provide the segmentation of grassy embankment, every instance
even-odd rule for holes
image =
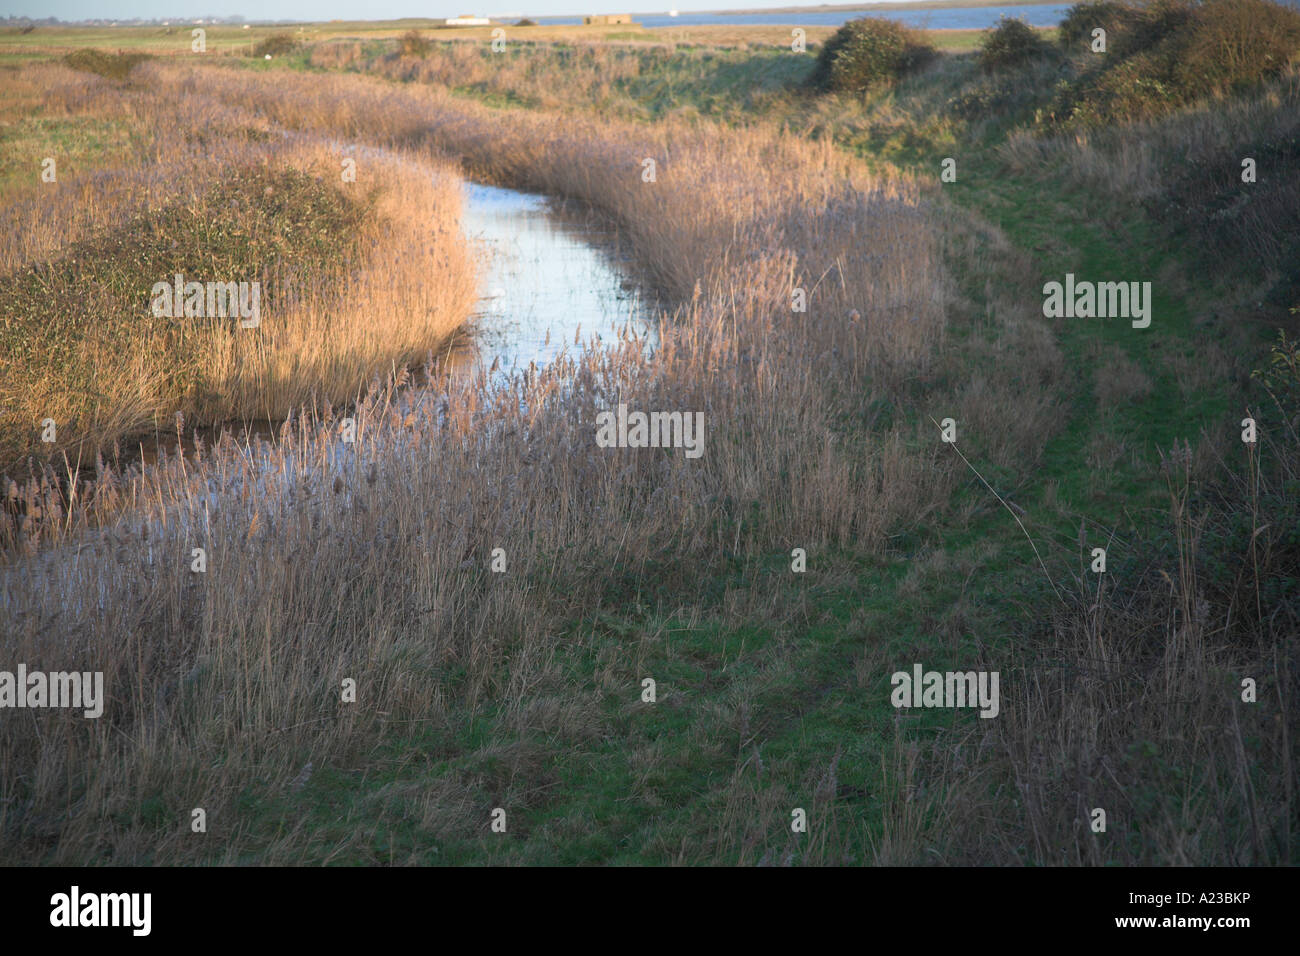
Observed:
[[[1013,135],[1019,106],[968,121],[945,108],[952,94],[988,88],[972,62],[954,59],[867,101],[787,99],[880,172],[896,161],[933,180],[940,157],[958,156],[959,182],[915,193],[903,182],[861,205],[830,186],[852,168],[823,149],[770,142],[768,133],[651,117],[642,127],[587,120],[560,134],[544,112],[484,110],[438,91],[321,77],[204,76],[191,82],[219,100],[255,101],[277,119],[385,141],[433,141],[486,177],[586,197],[622,219],[669,292],[703,291],[648,381],[629,357],[617,368],[587,359],[576,403],[529,403],[529,441],[484,439],[451,462],[444,439],[384,455],[343,489],[353,518],[322,505],[323,531],[285,512],[273,539],[237,507],[212,532],[218,548],[255,540],[268,581],[222,564],[260,611],[217,601],[231,577],[192,585],[178,569],[94,570],[152,598],[147,620],[124,614],[88,636],[138,632],[139,648],[155,648],[159,615],[196,643],[146,674],[190,673],[133,693],[131,727],[145,701],[161,699],[152,738],[90,776],[96,787],[72,821],[42,820],[23,852],[79,860],[94,843],[115,859],[322,861],[1235,862],[1289,859],[1294,820],[1286,685],[1294,670],[1294,546],[1281,477],[1294,479],[1296,445],[1283,420],[1260,408],[1265,444],[1246,469],[1235,423],[1252,397],[1244,373],[1265,358],[1242,278],[1189,262],[1168,226],[1101,184],[1142,182],[1134,135],[1085,149]],[[602,397],[618,392],[659,408],[706,408],[713,457],[696,472],[665,455],[570,461]],[[888,706],[888,674],[913,663],[1002,668],[1004,718],[898,713]],[[1157,277],[1156,318],[1141,335],[1123,322],[1042,321],[1040,283],[1068,272],[1106,278]],[[1220,103],[1156,124],[1153,135],[1175,142],[1199,123],[1267,128],[1293,99],[1285,84],[1254,111]],[[938,441],[929,417],[958,419],[962,449],[1023,518],[1065,600],[1055,598],[1014,520]],[[365,653],[376,701],[336,714],[338,660]],[[490,480],[450,516],[423,511],[471,465]],[[216,795],[223,828],[205,849],[175,822]],[[839,264],[806,316],[788,316],[788,285]],[[68,786],[45,755],[45,772],[19,781],[12,796],[51,798]],[[672,155],[656,191],[635,186],[639,155]],[[963,291],[929,299],[937,284],[939,225],[947,260]],[[1235,704],[1240,674],[1260,679],[1260,705]],[[500,541],[512,573],[492,581],[485,551]],[[811,541],[809,573],[790,574],[788,551]],[[49,616],[34,600],[22,621],[31,642]],[[1111,552],[1105,579],[1085,571],[1094,545]],[[492,806],[511,811],[508,836],[486,832]],[[1109,836],[1086,831],[1091,806],[1109,809]],[[811,833],[789,833],[791,807],[810,809]],[[659,703],[638,704],[642,676],[659,681]],[[217,777],[188,748],[227,755]],[[924,317],[924,335],[900,339],[910,313]],[[720,119],[756,108],[721,96]],[[115,825],[99,833],[106,800],[120,805]],[[1000,231],[958,214],[961,205],[999,223]],[[311,583],[290,553],[325,571]],[[197,775],[187,791],[175,782],[190,760]],[[212,698],[238,686],[243,695],[219,709]],[[688,107],[696,85],[684,81],[674,96]],[[1197,447],[1160,461],[1185,436]],[[845,324],[851,306],[869,321]]]
[[[379,375],[427,359],[467,317],[476,295],[473,267],[454,230],[460,201],[456,179],[398,158],[361,161],[354,182],[344,181],[340,150],[310,137],[287,138],[238,107],[206,108],[182,96],[165,102],[138,84],[113,76],[114,59],[75,56],[70,61],[100,73],[33,65],[6,86],[4,216],[2,358],[0,362],[0,469],[18,478],[22,456],[92,464],[97,456],[152,431],[173,431],[178,412],[193,425],[282,418],[304,405],[347,402]],[[187,282],[258,282],[260,327],[244,328],[232,302],[227,317],[155,317],[152,288],[181,274]],[[41,179],[44,158],[54,159],[54,182]],[[55,422],[55,442],[44,442],[42,420]]]

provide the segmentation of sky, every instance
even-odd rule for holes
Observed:
[[[621,12],[665,12],[674,6],[681,12],[705,10],[798,6],[801,0],[365,0],[163,0],[0,0],[0,16],[26,16],[39,19],[53,16],[66,21],[89,19],[193,17],[242,15],[251,20],[285,19],[316,21],[335,19],[358,20],[394,19],[404,17],[448,17],[464,13],[495,14],[523,14],[535,16]],[[848,0],[814,0],[814,2],[852,2]]]

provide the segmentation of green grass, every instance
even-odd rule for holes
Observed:
[[[579,733],[519,731],[511,713],[496,704],[458,713],[456,727],[395,729],[380,752],[321,773],[293,798],[250,797],[247,824],[268,846],[278,831],[305,826],[320,835],[307,862],[622,864],[757,860],[760,848],[785,849],[789,832],[747,832],[740,846],[720,846],[728,825],[727,792],[739,778],[780,802],[783,821],[795,805],[806,808],[814,828],[825,825],[810,785],[838,754],[838,811],[868,822],[879,815],[882,793],[880,758],[892,744],[895,715],[881,674],[862,687],[853,666],[866,646],[936,666],[965,657],[953,648],[936,648],[924,627],[927,607],[899,602],[892,588],[908,569],[901,558],[869,565],[853,554],[821,554],[815,563],[855,571],[831,581],[815,569],[796,577],[780,554],[758,567],[715,571],[720,596],[755,587],[775,596],[779,606],[803,606],[815,620],[798,628],[720,622],[716,603],[704,601],[690,610],[711,620],[691,625],[682,613],[656,613],[630,602],[593,620],[577,621],[561,636],[555,686],[544,693],[600,715]],[[485,816],[475,831],[425,824],[417,807],[421,794],[463,794],[469,804],[509,807],[507,834],[492,834]],[[867,860],[876,828],[848,828],[840,851],[848,863]],[[918,733],[966,718],[929,711],[915,721]],[[647,675],[657,680],[657,703],[640,702],[640,680]],[[930,596],[938,600],[955,598],[955,582]],[[594,677],[612,665],[616,687]]]
[[[130,126],[116,119],[73,119],[33,116],[0,127],[0,196],[38,180],[40,172],[39,158],[57,157],[59,175],[124,162],[137,153],[138,138]]]

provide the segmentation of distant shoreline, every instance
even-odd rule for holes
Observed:
[[[742,15],[833,12],[851,10],[892,10],[977,8],[995,6],[1013,6],[1066,4],[1069,0],[926,0],[873,2],[863,0],[863,2],[851,3],[804,5],[764,8],[741,8],[695,11],[683,11],[684,15],[721,15],[725,14]],[[663,16],[665,11],[638,11],[630,16]]]

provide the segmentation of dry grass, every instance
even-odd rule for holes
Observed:
[[[1116,348],[1110,348],[1099,357],[1094,374],[1094,392],[1101,410],[1111,410],[1130,402],[1141,401],[1151,393],[1152,385],[1148,376],[1139,364]]]
[[[427,52],[411,56],[397,47],[378,48],[348,41],[317,44],[307,53],[308,64],[319,69],[365,73],[405,82],[416,82],[550,110],[640,118],[651,118],[656,110],[682,106],[673,99],[689,86],[720,97],[740,93],[750,101],[788,95],[785,81],[802,76],[811,58],[770,51],[748,55],[715,47],[680,47],[670,44],[579,43],[569,46],[540,43],[516,43],[497,53],[487,43],[462,40],[433,44]],[[719,69],[728,65],[743,68],[747,61],[762,63],[765,73],[759,85],[733,80],[731,86]]]
[[[13,228],[1,253],[12,312],[5,319],[8,338],[22,334],[24,303],[40,323],[65,310],[85,347],[65,355],[68,338],[37,356],[15,350],[6,362],[0,467],[11,468],[18,454],[64,454],[83,462],[182,413],[196,424],[283,418],[302,405],[347,402],[384,372],[424,362],[468,316],[476,298],[475,268],[456,228],[461,202],[457,176],[433,157],[367,152],[275,128],[245,109],[185,96],[171,101],[144,87],[108,90],[98,77],[70,74],[59,67],[35,67],[34,72],[50,82],[49,111],[71,117],[95,111],[106,101],[145,145],[144,156],[167,157],[155,166],[64,172],[56,183],[29,184],[2,212]],[[199,281],[259,281],[262,285],[262,326],[242,330],[235,321],[155,320],[147,313],[151,286],[179,272]],[[39,422],[51,417],[60,431],[53,449],[38,443]],[[343,157],[356,160],[356,182],[342,181]],[[253,242],[253,260],[242,261],[238,249]],[[289,179],[274,170],[301,171],[306,179]],[[134,264],[149,249],[153,268]]]
[[[929,367],[944,336],[948,284],[936,254],[934,230],[907,181],[871,178],[827,146],[759,130],[706,132],[676,124],[636,127],[590,121],[557,125],[540,116],[498,114],[419,89],[400,89],[358,77],[263,76],[153,64],[138,69],[162,100],[191,97],[258,111],[272,124],[400,150],[446,150],[479,177],[587,200],[617,218],[662,289],[682,302],[649,358],[638,340],[592,349],[494,392],[479,378],[434,378],[432,390],[375,391],[355,408],[358,443],[340,447],[328,412],[287,423],[276,446],[205,448],[200,462],[174,460],[72,486],[87,506],[63,521],[57,543],[27,533],[27,554],[0,574],[6,659],[104,671],[111,701],[96,723],[30,710],[0,726],[0,760],[9,768],[0,791],[0,838],[7,859],[116,862],[214,859],[211,842],[157,836],[192,806],[206,806],[230,860],[240,853],[233,801],[252,782],[289,789],[304,767],[362,752],[398,721],[439,722],[487,697],[510,702],[548,668],[552,620],[598,608],[604,584],[591,568],[642,568],[658,555],[673,554],[683,581],[721,547],[752,553],[798,543],[880,548],[890,527],[920,517],[945,498],[951,474],[932,441],[918,443],[910,425],[896,424],[867,443],[841,433],[836,421]],[[594,415],[621,400],[636,408],[701,410],[708,434],[704,458],[594,446]],[[482,819],[499,784],[471,782],[448,802],[468,801]],[[282,862],[306,850],[310,835],[297,833],[274,850]],[[340,705],[338,685],[348,675],[359,680],[360,705]],[[488,554],[496,546],[508,554],[509,574],[488,574]],[[27,512],[48,500],[36,479],[23,490]],[[809,292],[808,313],[790,311],[794,285]],[[189,571],[193,547],[207,549],[207,573]],[[645,157],[657,159],[657,182],[641,181]],[[555,715],[565,727],[599,718]],[[140,818],[140,806],[159,807],[157,820]],[[73,817],[46,808],[78,805]]]
[[[1022,800],[1025,829],[1011,828],[991,813],[976,824],[986,839],[1005,840],[1002,850],[1007,859],[1062,864],[1191,865],[1210,858],[1232,865],[1259,865],[1291,859],[1294,816],[1293,692],[1295,612],[1280,603],[1258,618],[1255,606],[1288,559],[1255,536],[1239,551],[1240,539],[1220,538],[1238,504],[1209,505],[1191,475],[1189,455],[1174,455],[1166,460],[1173,548],[1119,588],[1092,574],[1080,581],[1078,610],[1062,616],[1051,635],[1024,658],[1037,664],[1004,662],[1026,676],[997,731]],[[1286,451],[1267,475],[1252,457],[1244,469],[1219,470],[1216,485],[1232,472],[1248,480],[1256,509],[1270,485],[1275,493],[1297,473],[1295,455]],[[1088,825],[1093,807],[1106,809],[1110,828],[1124,838],[1093,833]],[[1258,705],[1242,702],[1242,680],[1248,676],[1258,684]],[[1220,558],[1237,574],[1237,589],[1211,562]]]
[[[373,861],[373,837],[395,818],[415,818],[428,840],[481,829],[492,806],[544,807],[555,784],[553,754],[612,736],[617,722],[600,700],[576,693],[557,659],[575,636],[560,629],[622,601],[621,589],[654,587],[688,610],[724,555],[747,563],[800,546],[874,556],[944,507],[963,479],[922,414],[882,414],[882,407],[957,418],[977,460],[1015,477],[1030,470],[1065,417],[1057,395],[1068,363],[1048,325],[1037,320],[1031,271],[1000,235],[926,196],[908,176],[869,172],[818,136],[667,121],[639,125],[554,113],[486,109],[433,89],[356,76],[269,75],[157,62],[136,71],[160,101],[255,114],[264,127],[370,145],[423,160],[442,153],[477,178],[583,200],[617,220],[644,268],[672,303],[650,350],[631,334],[493,390],[482,375],[428,368],[429,387],[410,390],[399,373],[357,401],[357,444],[339,444],[335,411],[323,405],[283,425],[277,442],[203,447],[198,460],[170,459],[69,483],[78,507],[59,513],[58,477],[47,471],[15,491],[4,532],[23,546],[0,569],[1,647],[31,669],[103,669],[111,700],[99,722],[26,709],[0,725],[0,850],[8,860],[48,862]],[[691,846],[655,831],[642,851],[667,862],[728,858],[756,864],[847,863],[843,848],[866,830],[875,863],[1092,863],[1271,862],[1290,859],[1295,711],[1288,706],[1296,624],[1259,597],[1290,561],[1284,520],[1268,523],[1292,470],[1260,475],[1208,508],[1177,464],[1169,468],[1172,552],[1130,550],[1157,556],[1120,590],[1083,572],[1065,603],[1025,607],[1030,633],[978,644],[983,666],[1006,674],[1003,720],[960,724],[924,740],[899,720],[877,777],[853,781],[871,795],[871,818],[843,803],[839,755],[829,752],[799,779],[764,770],[748,696],[718,698],[714,718],[724,732],[683,751],[653,740],[628,756],[637,798],[653,806],[656,779],[691,764],[724,767],[716,805]],[[364,765],[377,746],[413,725],[447,732],[488,703],[506,728],[427,792],[397,782],[365,791],[341,842],[323,849],[302,817],[257,844],[244,801],[297,793],[312,774]],[[672,451],[598,449],[594,416],[614,404],[704,412],[707,451],[693,462]],[[1008,581],[1002,545],[993,539],[917,558],[897,596],[924,604],[954,579]],[[755,587],[728,589],[715,610],[726,622],[775,628],[787,654],[817,603]],[[602,650],[591,683],[599,693],[635,686],[632,668],[668,643],[658,626]],[[1240,501],[1255,501],[1247,561],[1220,543],[1237,577],[1198,565],[1197,536],[1241,515]],[[847,626],[863,647],[850,680],[861,690],[894,668],[893,611],[877,632],[856,612]],[[953,606],[923,611],[929,651],[972,635],[979,596],[962,585]],[[997,275],[980,311],[959,296],[944,264],[955,258],[977,279]],[[1239,674],[1256,674],[1274,710],[1242,711],[1231,691]],[[797,846],[787,831],[795,798],[824,824]],[[1096,383],[1112,402],[1142,393],[1139,375],[1119,373]],[[1090,807],[1106,807],[1117,839],[1101,842],[1085,826]],[[1097,441],[1077,455],[1099,468],[1130,449]],[[194,838],[183,826],[192,807],[206,807],[213,832]],[[339,703],[340,682],[358,680],[358,704]],[[808,313],[790,311],[794,286],[809,291]],[[207,573],[189,571],[191,548],[207,550]],[[492,548],[506,551],[507,574],[488,571]],[[546,824],[576,836],[587,818]],[[642,180],[643,159],[656,160],[656,182]]]
[[[1300,69],[1293,67],[1252,95],[1214,99],[1188,106],[1171,115],[1109,130],[1081,131],[1059,136],[1039,136],[1031,131],[1014,132],[999,151],[1012,172],[1064,168],[1077,184],[1130,198],[1149,199],[1163,192],[1169,183],[1166,174],[1171,156],[1184,157],[1193,165],[1205,164],[1230,148],[1240,152],[1240,143],[1283,141],[1294,134],[1297,123],[1296,103],[1300,97]]]
[[[1280,436],[1253,455],[1237,441],[1215,443],[1216,462],[1201,481],[1190,448],[1176,449],[1162,461],[1170,505],[1163,526],[1110,540],[1112,553],[1141,556],[1106,575],[1092,575],[1081,537],[1077,586],[1066,605],[1025,607],[1026,620],[1045,616],[1046,627],[1027,622],[1012,641],[984,645],[979,668],[1000,671],[1004,690],[1000,719],[963,723],[925,737],[898,727],[889,758],[871,788],[881,794],[881,820],[871,822],[832,803],[819,818],[826,829],[815,847],[790,845],[800,864],[845,864],[839,848],[869,839],[876,865],[912,865],[1191,866],[1210,860],[1237,866],[1286,864],[1294,858],[1296,715],[1293,700],[1300,606],[1277,598],[1277,584],[1294,572],[1295,537],[1271,523],[1295,520],[1284,489],[1300,472],[1293,436]],[[901,596],[923,594],[954,573],[969,578],[975,569],[939,552],[917,562]],[[868,686],[893,665],[868,644],[857,671]],[[1258,702],[1243,701],[1243,679],[1255,681]],[[1097,807],[1107,812],[1105,832],[1091,829]],[[745,806],[729,824],[742,829]]]

